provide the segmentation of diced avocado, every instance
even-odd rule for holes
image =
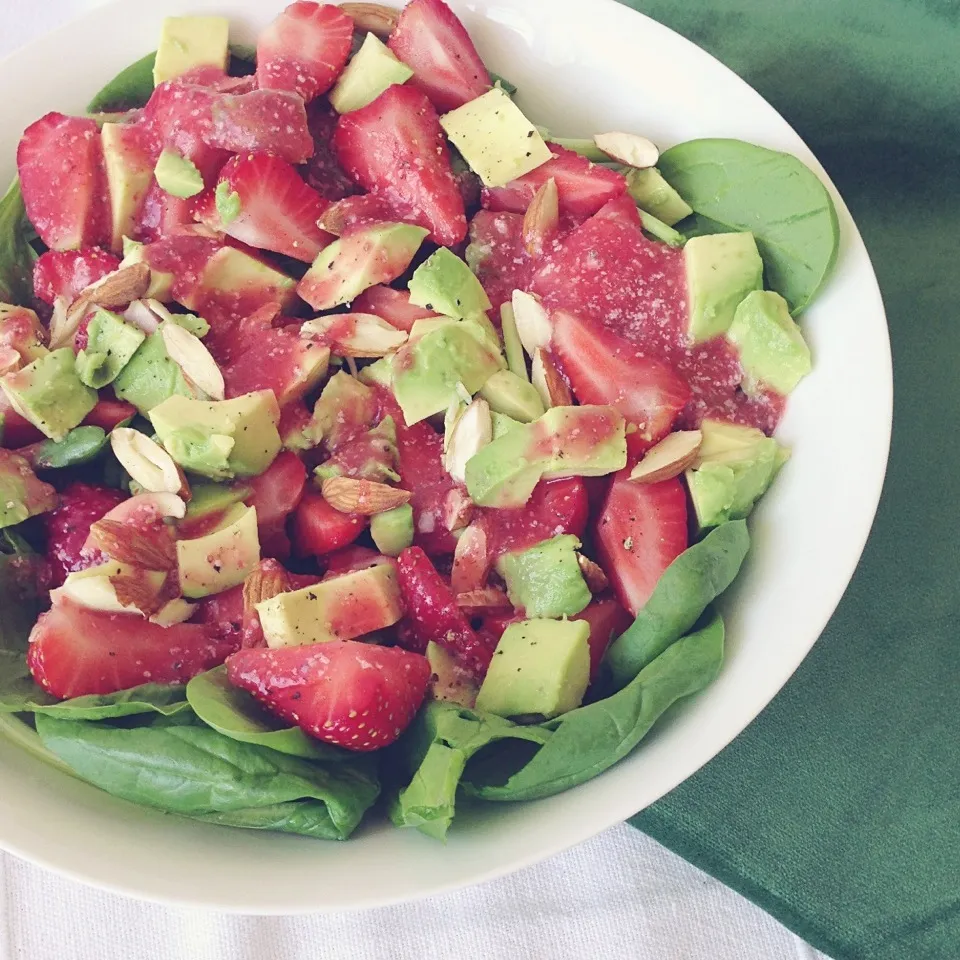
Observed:
[[[737,233],[720,233],[690,238],[684,248],[684,252],[689,310],[689,337],[692,342],[699,343],[725,333],[733,321],[736,308],[749,292],[762,289],[763,266],[752,232]]]
[[[590,662],[588,640],[590,629],[587,621],[562,621],[542,619],[532,619],[509,625],[501,637],[477,697],[476,709],[504,717],[537,716],[552,718],[574,709],[580,705],[589,683]]]
[[[449,138],[474,171],[488,187],[501,186],[535,169],[552,158],[552,154],[537,129],[502,89],[496,87],[481,96],[442,116],[440,121]]]
[[[324,441],[328,448],[334,448],[348,436],[372,425],[377,412],[376,396],[372,388],[342,371],[337,373],[327,382],[314,408],[308,434],[317,443]]]
[[[44,344],[45,334],[36,313],[30,309],[0,302],[0,372],[12,372],[44,356],[49,352]]]
[[[148,586],[159,593],[167,573],[158,571],[145,571],[123,563],[109,561],[106,563],[68,574],[62,586],[51,593],[54,598],[58,595],[64,596],[87,608],[108,612],[141,613],[134,603],[123,604],[119,599],[111,578],[118,577],[130,577],[143,578]]]
[[[392,281],[401,275],[408,267],[429,231],[425,228],[403,223],[378,223],[352,231],[330,244],[320,252],[297,287],[297,293],[316,310],[328,310],[350,302],[371,286]]]
[[[117,375],[113,382],[113,388],[118,398],[134,405],[142,415],[148,416],[153,409],[172,396],[195,397],[195,392],[185,378],[179,365],[169,357],[160,325],[159,329],[145,339],[129,361]]]
[[[319,487],[325,479],[344,475],[380,483],[399,482],[400,478],[396,470],[398,453],[395,422],[391,416],[387,416],[377,426],[362,434],[351,437],[334,453],[333,457],[315,468],[314,474]]]
[[[797,325],[791,316],[787,302],[780,294],[770,291],[753,291],[737,307],[733,322],[727,332],[727,337],[737,350],[742,368],[749,381],[757,382],[782,394],[789,394],[811,370],[810,352]]]
[[[76,370],[75,358],[72,348],[65,347],[48,353],[19,370],[5,375],[0,380],[0,385],[15,411],[30,422],[46,436],[54,440],[62,440],[72,428],[80,424],[97,403],[97,392],[81,382]]]
[[[240,483],[228,484],[199,481],[190,483],[191,498],[187,505],[185,517],[178,523],[178,534],[183,537],[196,536],[209,531],[219,525],[226,514],[233,506],[248,499],[253,492],[252,488]]]
[[[198,67],[213,66],[225,72],[229,61],[229,22],[227,18],[218,16],[165,17],[153,70],[154,85],[176,78]]]
[[[640,169],[629,169],[626,175],[628,190],[638,207],[648,212],[668,226],[672,226],[693,213],[692,209],[663,177],[656,167]]]
[[[429,690],[429,695],[432,699],[457,704],[468,709],[475,708],[478,687],[471,674],[459,666],[454,656],[438,644],[430,640],[427,645],[426,655],[432,671]]]
[[[528,382],[530,378],[526,363],[525,355],[516,325],[515,316],[511,302],[507,301],[502,304],[500,309],[501,321],[501,330],[508,369],[518,377]]]
[[[119,253],[124,247],[124,238],[133,232],[140,208],[153,179],[153,164],[141,125],[107,122],[101,127],[101,137],[111,213],[111,250]]]
[[[27,460],[19,454],[0,448],[0,528],[16,525],[31,517],[54,509],[58,501],[57,493],[52,486],[39,480]]]
[[[390,356],[385,356],[360,369],[358,377],[362,383],[372,386],[379,386],[388,390],[392,390],[392,368]]]
[[[246,298],[256,296],[261,303],[273,302],[278,304],[282,310],[289,308],[296,298],[296,281],[267,263],[235,247],[223,247],[212,255],[205,264],[198,282],[180,296],[179,302],[189,310],[200,311],[210,293],[235,295]]]
[[[504,414],[496,412],[491,412],[492,432],[492,439],[495,440],[502,436],[517,429],[522,429],[523,425],[519,422]]]
[[[203,179],[195,164],[172,149],[163,149],[154,168],[154,175],[159,186],[169,195],[180,198],[190,198],[203,191],[204,187]]]
[[[414,537],[414,523],[412,506],[408,503],[372,516],[370,526],[370,532],[375,545],[382,554],[394,557],[412,544]]]
[[[490,302],[478,279],[463,260],[447,248],[441,247],[417,268],[409,282],[410,303],[454,319],[469,319],[484,313],[491,308]]]
[[[338,113],[343,114],[362,108],[373,101],[391,85],[404,83],[413,75],[413,71],[405,64],[399,61],[390,49],[372,33],[368,33],[359,49],[342,73],[329,96],[330,103]]]
[[[237,504],[228,510],[222,521],[214,531],[204,536],[176,541],[176,547],[180,584],[183,597],[196,599],[229,589],[242,583],[261,561],[256,509],[242,504]]]
[[[99,389],[113,382],[131,360],[147,336],[139,329],[125,322],[119,315],[104,309],[99,309],[90,321],[88,327],[88,341],[86,347],[77,355],[76,362],[77,373],[83,383],[92,388]]]
[[[177,325],[182,327],[195,336],[202,339],[210,332],[210,323],[203,318],[191,313],[171,313],[168,318]]]
[[[415,320],[411,327],[408,338],[408,343],[413,343],[441,328],[457,322],[455,318],[447,317],[429,317]]]
[[[581,573],[576,551],[581,545],[577,537],[570,535],[559,535],[524,550],[505,554],[498,559],[496,567],[506,584],[509,598],[516,608],[523,609],[528,617],[556,618],[577,615],[590,603],[591,593]]]
[[[527,423],[536,420],[545,413],[543,403],[536,389],[528,382],[508,370],[501,370],[491,375],[480,390],[480,394],[489,404],[492,412],[504,414],[519,422]]]
[[[150,419],[163,445],[177,463],[185,469],[213,479],[228,479],[234,476],[256,476],[267,469],[281,449],[281,440],[277,429],[280,413],[274,393],[270,390],[262,390],[225,401],[202,401],[174,395],[150,411]]]
[[[256,605],[268,647],[292,646],[340,640],[350,640],[397,623],[403,614],[402,602],[393,563],[381,563],[371,567],[332,578],[296,591],[284,593]]]
[[[498,346],[492,341],[485,327],[473,320],[445,323],[416,341],[405,345],[392,357],[393,390],[407,424],[411,425],[435,414],[443,412],[457,396],[457,383],[462,384],[470,395],[479,390],[492,374],[506,367]]]

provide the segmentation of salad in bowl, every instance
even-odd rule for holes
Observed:
[[[735,579],[749,547],[746,519],[789,456],[773,436],[789,395],[812,367],[797,317],[823,287],[837,255],[838,221],[827,188],[795,157],[733,139],[696,139],[661,150],[638,132],[590,131],[590,139],[560,139],[522,110],[522,92],[487,70],[464,26],[443,0],[412,0],[402,11],[367,3],[333,6],[300,0],[280,11],[252,48],[231,45],[229,20],[209,15],[167,18],[157,48],[98,93],[82,117],[49,112],[25,129],[17,153],[18,179],[0,204],[0,710],[37,756],[118,797],[170,813],[230,826],[345,840],[370,815],[444,839],[463,795],[496,802],[544,798],[595,777],[627,755],[672,704],[708,686],[722,667],[725,629],[713,602]]]

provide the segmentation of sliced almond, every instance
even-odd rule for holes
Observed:
[[[154,617],[171,599],[164,596],[166,592],[164,588],[169,579],[163,581],[163,585],[158,589],[156,583],[156,573],[144,569],[138,568],[127,572],[111,576],[109,580],[119,603],[125,607],[133,607],[146,617]]]
[[[121,521],[103,518],[91,526],[88,541],[92,546],[118,562],[155,571],[173,570],[177,563],[174,539],[160,531],[155,536]]]
[[[331,204],[319,217],[316,222],[320,229],[338,237],[342,235],[351,224],[350,203],[342,201],[338,201]]]
[[[0,375],[19,369],[22,361],[22,357],[18,351],[12,347],[0,345]]]
[[[373,33],[382,40],[387,40],[398,24],[399,11],[393,8],[379,4],[369,3],[346,3],[341,5],[340,9],[354,21],[355,29]]]
[[[465,529],[459,538],[455,549],[451,573],[451,585],[455,594],[464,593],[483,588],[486,583],[492,563],[488,550],[486,533],[483,527],[475,522]]]
[[[412,495],[409,491],[393,487],[382,483],[340,476],[324,479],[321,489],[324,499],[339,512],[369,516],[390,510],[409,501]]]
[[[162,325],[161,332],[166,350],[170,357],[180,368],[188,382],[213,400],[223,400],[225,395],[225,387],[223,375],[209,351],[200,339],[181,326],[169,322]]]
[[[117,427],[111,433],[110,438],[112,450],[117,459],[133,480],[148,492],[161,493],[180,494],[184,492],[185,482],[181,470],[166,450],[145,434],[131,428]]]
[[[361,313],[351,313],[318,318],[305,322],[301,327],[301,335],[319,338],[330,346],[333,352],[344,357],[377,358],[393,353],[407,341],[408,333],[397,329],[376,315]]]
[[[678,476],[695,463],[702,443],[702,433],[698,430],[673,432],[649,450],[632,470],[629,479],[641,483],[655,483]]]
[[[659,150],[653,142],[646,138],[638,135],[621,132],[610,132],[596,135],[594,141],[597,147],[613,159],[628,166],[642,169],[655,166],[659,159]]]
[[[538,188],[525,213],[522,226],[522,235],[525,248],[531,256],[539,256],[547,243],[556,235],[559,224],[559,198],[555,179],[551,177]]]
[[[445,498],[443,510],[443,519],[445,528],[452,532],[465,528],[470,523],[474,513],[474,504],[472,500],[462,487],[458,486],[450,490]]]
[[[150,267],[143,263],[133,263],[106,275],[84,289],[69,306],[63,323],[55,334],[51,323],[51,349],[69,345],[86,314],[97,307],[114,310],[125,309],[135,300],[140,299],[148,290],[151,279]]]
[[[459,607],[467,610],[478,609],[502,609],[511,608],[512,604],[504,591],[496,587],[486,587],[486,588],[464,592],[457,595],[456,599]]]
[[[465,483],[465,470],[467,462],[492,440],[492,419],[488,402],[481,398],[475,398],[454,423],[449,441],[446,445],[444,462],[447,472],[460,483]]]
[[[109,511],[102,519],[114,521],[127,526],[133,525],[141,527],[157,524],[167,519],[180,520],[186,516],[186,501],[178,495],[169,493],[142,493],[128,498]],[[89,555],[97,550],[97,546],[91,534],[81,549],[82,554]]]
[[[525,291],[513,290],[512,303],[516,329],[522,345],[527,354],[532,358],[536,350],[549,346],[552,336],[552,327],[549,316],[538,297]]]
[[[55,349],[70,344],[77,327],[67,331],[67,323],[69,303],[65,297],[59,295],[55,299],[49,325],[48,324],[50,348]],[[76,324],[79,325],[79,318]]]
[[[268,559],[261,562],[244,581],[242,590],[244,614],[254,614],[257,604],[290,590],[292,586],[287,572],[277,561]]]
[[[569,387],[547,355],[541,349],[537,349],[533,355],[531,367],[531,382],[539,394],[546,409],[559,406],[570,406],[573,401],[572,394]]]
[[[139,299],[132,302],[127,308],[122,315],[125,320],[135,326],[148,336],[154,333],[159,327],[162,318],[149,306],[153,301]]]
[[[593,594],[597,594],[602,592],[608,587],[609,583],[607,576],[600,566],[588,558],[580,554],[578,557],[578,562],[581,572],[588,587]]]

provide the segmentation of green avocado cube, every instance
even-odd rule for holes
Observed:
[[[589,683],[590,661],[588,641],[590,629],[586,621],[532,619],[509,625],[500,639],[477,697],[476,710],[504,717],[541,716],[548,719],[573,710],[580,705]]]
[[[185,16],[164,18],[160,42],[156,55],[153,71],[155,85],[171,80],[200,66],[212,66],[226,72],[229,56],[229,19],[219,16]]]
[[[83,383],[94,389],[99,389],[113,382],[130,361],[146,338],[142,330],[126,322],[118,314],[100,308],[88,324],[88,339],[86,347],[77,354],[76,363],[78,375]]]
[[[492,434],[492,439],[495,440],[516,429],[524,427],[521,423],[504,414],[494,411],[491,412]]]
[[[590,602],[591,594],[580,569],[576,551],[580,546],[580,541],[574,535],[559,535],[524,550],[505,554],[498,559],[496,569],[506,583],[509,599],[516,608],[524,610],[527,616],[548,618],[574,616],[582,611]]]
[[[480,390],[480,394],[488,403],[492,412],[506,415],[516,421],[527,423],[536,420],[545,413],[544,404],[536,388],[529,382],[509,370],[501,370],[490,376]]]
[[[387,46],[373,33],[368,33],[359,49],[342,73],[329,95],[330,103],[338,113],[343,114],[357,110],[369,104],[393,84],[404,84],[413,74],[413,70],[399,60]]]
[[[197,538],[177,540],[176,547],[180,584],[183,597],[197,599],[227,590],[242,583],[260,562],[260,549],[256,509],[242,504],[236,504],[229,509],[220,523],[211,533]]]
[[[672,226],[693,213],[692,209],[663,177],[656,167],[642,169],[630,168],[626,174],[628,190],[638,207],[652,215],[667,225]]]
[[[0,448],[0,528],[17,525],[32,516],[53,510],[57,506],[58,496],[54,487],[38,479],[26,458],[14,452]]]
[[[169,357],[163,337],[162,327],[146,338],[113,380],[113,388],[118,398],[136,406],[141,415],[148,416],[154,408],[172,396],[195,397],[194,391],[188,383],[179,365]]]
[[[447,248],[441,247],[417,268],[409,282],[410,303],[450,318],[465,320],[491,310],[491,304],[480,282],[464,261]]]
[[[376,547],[383,555],[395,557],[412,544],[414,537],[414,528],[413,509],[409,503],[371,516],[370,533]]]
[[[173,150],[165,148],[161,153],[154,169],[154,176],[157,183],[163,191],[172,196],[185,199],[192,197],[204,190],[204,182],[202,176],[194,163]]]

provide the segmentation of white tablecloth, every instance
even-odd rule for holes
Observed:
[[[231,917],[200,910],[177,910],[134,901],[85,887],[0,853],[0,960],[309,960],[424,960],[581,960],[586,956],[604,960],[817,960],[826,959],[743,898],[625,824],[566,853],[503,880],[417,904],[326,917],[254,918]],[[0,56],[94,5],[100,0],[0,0]]]

